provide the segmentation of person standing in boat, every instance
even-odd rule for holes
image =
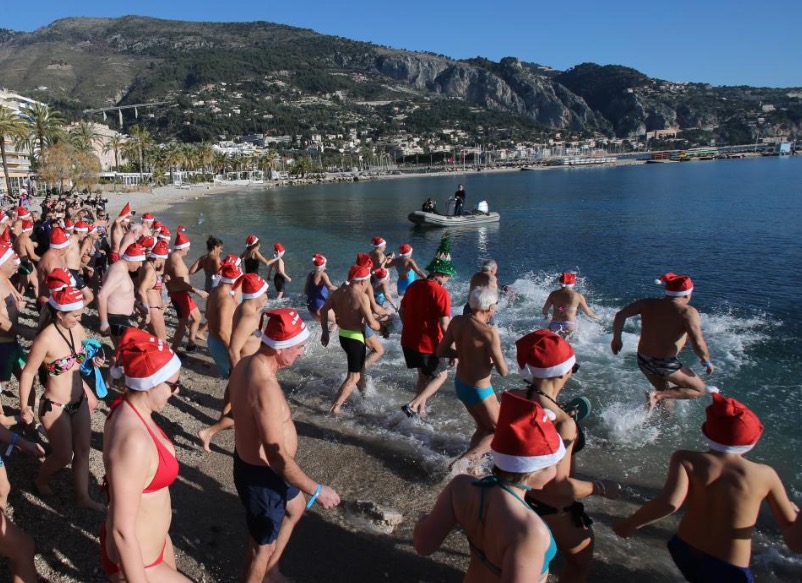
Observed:
[[[466,194],[463,184],[459,184],[457,190],[454,195],[456,201],[454,215],[457,216],[463,215],[462,214],[463,207],[465,202]]]

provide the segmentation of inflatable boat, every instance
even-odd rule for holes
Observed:
[[[408,216],[409,221],[417,225],[435,227],[457,227],[478,225],[499,222],[501,216],[496,212],[490,212],[486,201],[481,201],[475,210],[457,215],[453,214],[441,214],[437,212],[428,212],[421,210],[412,212]],[[453,210],[453,205],[449,204],[449,210]]]

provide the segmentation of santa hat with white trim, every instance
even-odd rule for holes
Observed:
[[[156,239],[151,236],[141,236],[137,241],[146,251],[150,251],[154,247],[156,243]]]
[[[74,277],[67,269],[61,268],[56,268],[47,275],[45,279],[46,284],[51,293],[62,290],[70,286],[75,286],[76,284]]]
[[[349,271],[347,280],[349,283],[353,283],[365,281],[370,278],[370,271],[369,267],[362,265],[353,265]]]
[[[32,216],[31,215],[30,211],[25,207],[19,206],[21,207],[16,208],[17,218],[22,219],[28,219]]]
[[[242,300],[255,299],[266,293],[268,291],[269,285],[265,280],[255,273],[244,274],[233,286],[236,289],[242,287]]]
[[[722,396],[719,391],[712,392],[713,403],[706,408],[706,420],[702,426],[702,433],[710,449],[718,452],[744,454],[750,451],[757,443],[763,432],[763,426],[756,414],[747,407],[735,399]]]
[[[74,231],[77,233],[88,233],[89,229],[89,224],[84,221],[78,221],[74,226]]]
[[[562,272],[560,279],[560,283],[561,287],[566,288],[573,288],[576,283],[576,273],[572,272]]]
[[[145,222],[151,222],[155,221],[155,218],[153,214],[149,213],[145,213],[142,217],[142,221]]]
[[[0,243],[0,265],[5,264],[9,259],[13,257],[14,253],[13,247],[9,244],[4,243]]]
[[[180,250],[185,249],[190,247],[191,243],[190,239],[185,235],[185,230],[183,226],[178,226],[175,241],[173,248],[176,250]]]
[[[130,220],[130,216],[131,212],[130,202],[127,202],[121,210],[118,216],[118,218],[123,218],[126,220]]]
[[[64,230],[59,227],[53,227],[53,228],[50,234],[50,248],[55,249],[64,249],[70,246],[70,240]]]
[[[57,310],[63,312],[69,312],[84,308],[84,301],[82,292],[74,287],[67,287],[61,290],[54,291],[48,299],[48,303]]]
[[[356,258],[355,265],[367,267],[370,269],[372,268],[373,262],[369,254],[362,253],[358,253]]]
[[[671,297],[682,297],[691,295],[693,289],[693,283],[690,277],[686,275],[678,275],[670,272],[657,279],[654,282],[659,285],[666,284],[665,295]]]
[[[127,247],[122,257],[123,260],[134,262],[144,262],[146,259],[146,251],[141,245],[137,243],[133,243]]]
[[[112,376],[119,375],[124,372],[126,387],[136,391],[147,391],[170,379],[181,369],[181,361],[165,341],[161,340],[145,331],[137,328],[128,328],[123,335],[118,348],[116,356],[117,367],[112,372]]]
[[[162,225],[159,229],[156,238],[162,240],[169,242],[171,235],[169,229],[166,225]]]
[[[266,325],[261,335],[261,342],[276,350],[290,348],[306,340],[309,336],[309,331],[299,314],[294,310],[287,308],[282,308],[267,312],[268,320]]]
[[[0,224],[2,224],[10,221],[11,220],[8,214],[7,215],[4,211],[0,210]]]
[[[232,264],[222,265],[218,273],[220,276],[220,282],[224,284],[234,284],[242,276],[242,272],[238,266]]]
[[[327,261],[326,257],[321,254],[316,254],[312,257],[313,261],[313,265],[319,270],[325,268]]]
[[[389,272],[383,268],[379,268],[373,271],[373,275],[378,283],[384,282],[389,279]]]
[[[28,232],[32,232],[33,230],[33,222],[29,220],[23,220],[22,223],[22,227],[21,232],[23,233]]]
[[[411,256],[413,249],[409,244],[402,244],[399,248],[399,252],[401,257],[406,258],[410,256]]]
[[[245,243],[246,241],[246,246],[249,247],[253,246],[259,243],[259,237],[254,234],[249,234],[246,238]]]
[[[153,247],[150,251],[149,258],[161,260],[166,260],[169,255],[169,249],[167,243],[164,241],[158,241]]]
[[[89,224],[88,233],[90,235],[95,234],[98,232],[97,225],[93,223],[91,223]]]
[[[237,255],[230,254],[225,257],[221,262],[221,266],[228,264],[234,265],[238,267],[242,264],[242,258]]]
[[[552,378],[561,376],[571,370],[576,363],[575,353],[569,343],[558,335],[548,330],[537,330],[523,337],[516,341],[517,359],[519,366],[519,373],[525,380],[530,381],[534,378]]]
[[[64,227],[65,231],[70,231],[74,230],[74,226],[75,226],[72,220],[68,218],[64,220]]]
[[[280,242],[276,242],[273,247],[274,249],[274,256],[277,257],[281,257],[283,256],[285,252],[285,248]]]
[[[497,425],[491,445],[491,452],[494,465],[501,470],[512,473],[531,473],[555,465],[564,457],[566,452],[563,442],[554,425],[551,418],[539,404],[505,391],[502,395]]]
[[[377,249],[381,247],[386,246],[386,241],[381,237],[377,236],[372,239],[372,246]]]

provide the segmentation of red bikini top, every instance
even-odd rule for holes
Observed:
[[[143,493],[151,493],[169,487],[176,479],[179,473],[179,465],[175,455],[168,450],[156,436],[140,414],[133,405],[121,396],[112,404],[111,409],[112,412],[123,402],[127,403],[143,423],[151,436],[158,452],[159,462],[156,472],[151,482],[143,491]],[[172,444],[172,442],[160,427],[160,432],[165,439]]]

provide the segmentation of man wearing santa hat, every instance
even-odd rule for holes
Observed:
[[[34,296],[38,296],[38,277],[36,271],[36,265],[41,259],[35,250],[35,243],[31,238],[31,234],[33,230],[33,223],[30,221],[23,221],[21,230],[13,244],[14,249],[21,261],[18,272],[17,279],[17,289],[23,296],[29,285],[33,287]]]
[[[659,284],[665,284],[665,298],[648,298],[635,301],[618,312],[614,318],[611,348],[613,353],[618,354],[622,348],[622,335],[624,324],[628,318],[639,315],[641,319],[641,332],[637,356],[639,368],[656,390],[647,393],[649,411],[665,399],[697,399],[705,394],[705,381],[678,360],[678,356],[688,340],[708,375],[712,374],[714,367],[702,331],[699,312],[689,304],[693,290],[693,284],[690,276],[668,273],[655,281]]]
[[[129,246],[119,260],[109,267],[104,283],[98,293],[98,312],[100,320],[100,333],[109,333],[113,343],[116,348],[122,335],[128,327],[137,327],[134,311],[135,299],[134,283],[131,274],[139,271],[146,259],[145,249],[136,243]]]
[[[386,268],[396,255],[393,252],[388,255],[385,254],[386,246],[386,241],[381,237],[377,236],[372,239],[372,249],[369,254],[372,264],[372,269]]]
[[[356,385],[363,387],[367,352],[365,329],[368,327],[379,332],[381,326],[374,316],[367,293],[370,293],[370,268],[366,265],[354,265],[349,271],[347,282],[330,294],[320,311],[320,322],[328,323],[330,310],[334,312],[339,330],[339,342],[346,354],[348,372],[336,395],[335,400],[330,409],[331,414],[337,415]],[[321,344],[328,346],[330,333],[327,325],[321,325]]]
[[[788,532],[797,517],[797,509],[790,501],[780,478],[770,466],[749,461],[742,457],[756,445],[763,431],[763,426],[756,414],[738,400],[724,397],[716,391],[712,393],[713,403],[706,408],[706,420],[702,426],[702,437],[709,447],[706,452],[679,450],[672,455],[665,484],[660,494],[645,504],[629,517],[614,524],[614,530],[621,538],[629,538],[640,528],[658,521],[685,506],[685,513],[680,522],[677,534],[672,537],[667,546],[674,562],[688,582],[754,582],[750,567],[753,534],[762,502],[766,500],[776,522],[782,531]]]
[[[228,263],[219,270],[219,283],[209,294],[206,305],[206,315],[208,326],[207,346],[221,377],[226,379],[230,376],[231,364],[228,352],[232,330],[232,319],[237,303],[234,297],[233,286],[243,274],[239,267]]]
[[[310,332],[298,313],[291,309],[284,308],[267,312],[268,320],[262,332],[260,349],[255,353],[240,360],[233,370],[229,385],[232,413],[236,421],[233,477],[237,492],[245,509],[249,538],[243,581],[279,580],[278,563],[295,525],[304,511],[316,502],[326,509],[339,505],[340,497],[333,489],[310,478],[295,461],[298,439],[287,399],[276,377],[278,370],[292,365],[302,353]],[[310,497],[307,503],[301,491]]]
[[[576,329],[577,323],[577,316],[580,309],[589,317],[595,320],[600,319],[587,304],[585,296],[574,290],[576,283],[576,272],[563,272],[559,278],[560,288],[550,293],[542,309],[543,318],[548,318],[550,310],[552,314],[548,329],[566,338],[570,337]]]
[[[386,268],[395,267],[398,275],[397,286],[397,291],[399,295],[403,295],[411,284],[419,278],[424,280],[428,275],[420,269],[416,262],[412,257],[413,249],[410,244],[402,244],[399,248],[399,256],[386,263]]]
[[[197,336],[201,321],[200,311],[190,294],[194,294],[204,299],[208,298],[208,293],[193,286],[190,281],[189,271],[184,259],[189,252],[191,246],[191,242],[184,232],[184,228],[179,225],[174,244],[165,266],[166,285],[173,305],[177,313],[178,321],[171,347],[176,351],[181,348],[181,343],[186,332],[189,327],[189,338],[185,349],[189,352],[194,351]]]
[[[37,266],[39,298],[40,305],[46,303],[49,297],[49,292],[46,282],[47,276],[54,270],[60,268],[67,270],[66,257],[70,243],[70,237],[64,230],[59,227],[53,227],[50,234],[50,247],[42,256]],[[74,281],[73,286],[81,291],[84,299],[84,304],[89,305],[94,299],[94,295],[81,279],[81,282]]]
[[[118,216],[111,225],[109,231],[109,240],[111,251],[109,259],[110,263],[118,260],[121,254],[121,245],[124,235],[127,233],[133,213],[130,206],[130,203],[126,203]]]

